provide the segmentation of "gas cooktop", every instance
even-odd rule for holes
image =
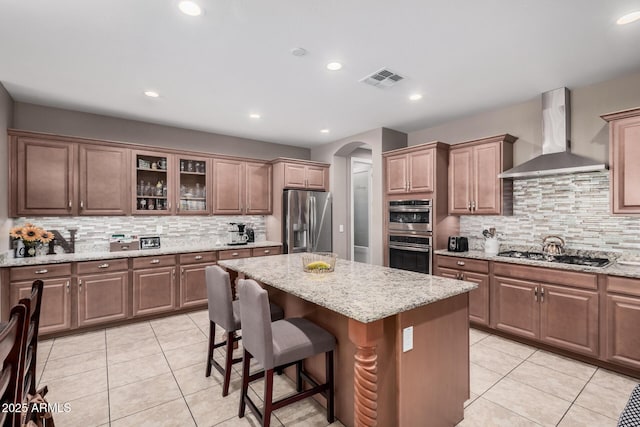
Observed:
[[[603,267],[609,264],[610,260],[606,258],[601,258],[571,255],[548,255],[543,253],[511,250],[498,253],[498,256],[502,256],[506,257],[524,259],[561,263],[595,267]]]

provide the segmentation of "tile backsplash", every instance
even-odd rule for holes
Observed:
[[[159,235],[163,246],[183,245],[187,242],[203,243],[206,239],[214,243],[218,240],[226,244],[227,239],[227,228],[229,222],[243,223],[254,228],[256,241],[266,240],[265,216],[93,216],[91,217],[38,217],[18,218],[14,220],[14,225],[20,225],[29,222],[49,230],[58,230],[66,239],[69,235],[68,229],[77,229],[76,244],[76,253],[109,251],[109,237],[113,234],[123,233],[144,236],[154,236]],[[162,233],[157,233],[157,226],[162,227]]]
[[[610,214],[609,197],[609,173],[605,171],[557,176],[514,180],[514,216],[460,216],[460,234],[469,237],[470,248],[483,249],[482,229],[495,227],[502,245],[541,247],[542,239],[548,235],[557,235],[565,239],[567,248],[636,253],[640,253],[640,217],[614,216]]]

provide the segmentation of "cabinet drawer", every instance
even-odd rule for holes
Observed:
[[[565,271],[550,268],[538,267],[534,267],[503,263],[494,263],[494,275],[512,278],[517,278],[532,281],[557,284],[582,288],[597,290],[597,276],[593,274]]]
[[[262,256],[277,255],[281,254],[281,247],[279,246],[274,246],[272,247],[267,247],[253,248],[252,251],[252,255],[253,257]]]
[[[183,254],[179,255],[179,262],[181,265],[185,265],[199,263],[208,263],[215,262],[217,258],[215,252],[202,252],[198,253],[193,253]]]
[[[62,277],[71,275],[71,263],[65,263],[63,264],[52,264],[24,267],[17,267],[11,268],[10,275],[10,280],[14,281],[44,279],[54,277]]]
[[[483,273],[488,273],[489,271],[488,261],[456,257],[445,256],[437,255],[437,263],[438,267],[442,267],[455,269],[469,271],[473,271]]]
[[[636,279],[614,276],[607,276],[607,292],[614,292],[636,296],[640,296],[640,280]]]
[[[86,262],[82,262],[77,264],[77,273],[79,274],[98,273],[127,270],[128,268],[128,264],[127,259],[112,259],[108,260]]]
[[[231,250],[227,250],[219,251],[219,259],[222,260],[232,259],[243,258],[251,257],[251,249],[247,248],[245,249]]]
[[[136,269],[147,268],[161,266],[174,266],[176,263],[176,259],[174,255],[163,255],[165,256],[147,257],[135,258],[133,261],[133,268]]]

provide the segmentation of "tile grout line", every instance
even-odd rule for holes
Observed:
[[[597,414],[605,417],[610,419],[614,421],[618,421],[614,419],[613,419],[608,416],[590,408],[586,408],[579,404],[575,403],[582,393],[587,386],[591,381],[597,372],[601,369],[603,368],[600,367],[596,367],[596,369],[584,386],[573,401],[569,409],[575,405],[581,408],[586,409]],[[563,416],[563,419],[565,415],[566,417],[566,412]]]
[[[54,344],[56,339],[54,338],[53,337],[51,347],[50,347],[48,352],[47,352],[42,371],[37,379],[36,385],[39,386],[45,371],[48,361],[50,355]]]
[[[106,329],[105,327],[104,331],[105,351],[106,377],[107,385],[106,383],[107,389],[107,393],[108,415],[108,425],[111,426],[111,411],[110,398],[109,375],[108,350],[108,343]]]

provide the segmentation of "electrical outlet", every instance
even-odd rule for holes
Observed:
[[[156,234],[162,234],[163,232],[163,226],[161,225],[157,225],[156,228]]]
[[[342,233],[344,232],[344,226],[345,225],[341,224],[339,226],[339,232]]]
[[[413,349],[413,326],[409,326],[411,327],[404,328],[403,331],[403,352],[407,352]]]

